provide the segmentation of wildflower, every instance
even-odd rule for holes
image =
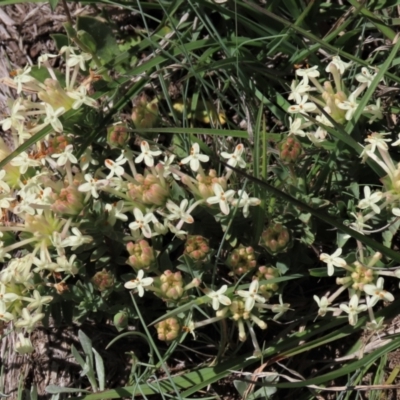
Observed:
[[[379,214],[381,210],[379,206],[375,203],[377,203],[381,200],[383,196],[383,192],[375,192],[371,195],[371,190],[369,186],[365,186],[364,189],[364,199],[360,201],[357,207],[361,209],[366,209],[370,207],[376,214]]]
[[[139,297],[143,297],[144,293],[146,287],[151,286],[153,282],[153,278],[150,277],[144,278],[144,272],[143,270],[139,270],[139,271],[136,278],[125,283],[124,287],[127,289],[137,289],[138,291]]]
[[[9,163],[13,166],[18,166],[21,174],[25,174],[27,171],[29,167],[36,167],[41,165],[40,161],[32,159],[29,156],[26,152],[21,152],[18,156],[14,157],[12,161]]]
[[[376,120],[377,119],[382,119],[383,117],[381,105],[381,100],[379,97],[376,102],[376,104],[367,105],[364,109],[363,112],[364,113],[370,114],[371,116],[368,122],[370,124]]]
[[[293,120],[290,116],[289,118],[289,122],[290,126],[289,131],[289,135],[295,135],[303,137],[307,136],[306,135],[306,133],[301,129],[302,127],[303,122],[301,118],[295,118],[293,122]]]
[[[56,55],[45,53],[38,57],[38,66],[39,70],[41,68],[41,64],[45,64],[45,66],[48,65],[48,60],[51,58],[55,58],[59,56],[57,55]]]
[[[77,274],[78,273],[78,269],[76,265],[75,260],[77,256],[76,254],[73,254],[69,259],[64,255],[57,257],[56,262],[57,260],[57,265],[55,271],[56,272],[62,272],[73,275],[73,276]],[[62,242],[61,245],[63,244]]]
[[[372,284],[368,284],[364,285],[363,289],[368,295],[372,296],[370,301],[369,306],[372,307],[380,300],[385,300],[389,302],[395,301],[394,300],[394,295],[389,292],[383,289],[384,281],[385,280],[381,277],[377,279],[376,285]]]
[[[85,174],[84,177],[86,181],[87,182],[82,184],[78,187],[78,191],[83,192],[91,192],[91,194],[94,198],[98,198],[99,197],[98,190],[100,188],[105,185],[105,183],[108,181],[104,180],[98,180],[97,178],[93,178],[91,174]]]
[[[51,296],[41,296],[38,290],[34,290],[32,298],[24,297],[23,300],[27,301],[30,303],[26,306],[29,311],[36,310],[40,313],[43,305],[48,303],[52,301],[53,297]]]
[[[170,168],[172,167],[176,169],[180,169],[178,165],[174,165],[173,163],[176,156],[175,155],[171,155],[170,157],[166,156],[164,157],[164,161],[160,161],[160,162],[163,166],[163,177],[165,178],[171,174],[171,172]],[[172,176],[173,176],[175,180],[180,180],[180,177],[177,175],[173,173],[172,172]]]
[[[317,304],[319,308],[318,315],[322,317],[325,316],[328,311],[335,311],[335,308],[329,307],[330,303],[326,296],[322,296],[320,299],[318,296],[314,295],[313,297]]]
[[[244,208],[243,209],[243,216],[247,218],[249,214],[249,207],[252,206],[256,206],[260,204],[261,200],[257,198],[253,197],[249,197],[247,193],[243,190],[239,190],[238,193],[239,199],[236,199],[232,201],[232,205],[236,207],[236,206]]]
[[[351,120],[358,107],[358,103],[356,101],[356,97],[354,93],[354,92],[349,95],[348,99],[342,102],[338,103],[338,107],[343,110],[346,110],[345,119],[349,121],[350,120]]]
[[[128,257],[127,264],[131,265],[135,270],[139,270],[143,269],[147,270],[156,264],[156,259],[157,255],[154,249],[149,244],[146,240],[140,240],[135,243],[129,242],[126,247],[129,254],[129,259]]]
[[[107,176],[106,179],[110,179],[111,178],[115,175],[119,177],[123,175],[125,173],[124,169],[121,165],[125,164],[127,160],[128,159],[124,158],[122,159],[114,162],[114,161],[110,159],[106,159],[105,161],[105,165],[109,170],[110,168],[110,172]]]
[[[327,263],[328,273],[329,276],[332,276],[334,273],[334,266],[341,267],[343,268],[347,265],[345,260],[339,257],[342,253],[342,249],[338,248],[332,255],[329,255],[323,252],[320,256],[320,260],[326,263]]]
[[[261,303],[265,303],[266,299],[262,296],[258,294],[259,285],[259,281],[256,279],[251,282],[249,289],[247,290],[249,291],[242,290],[238,290],[237,293],[240,296],[246,299],[245,302],[245,310],[249,312],[251,311],[254,306],[256,302]]]
[[[393,140],[389,139],[387,139],[383,138],[387,135],[390,135],[390,133],[380,133],[374,132],[365,139],[366,142],[370,143],[371,146],[369,150],[373,152],[375,152],[376,148],[383,150],[388,150],[388,147],[387,142],[391,142]]]
[[[223,285],[221,288],[216,291],[209,291],[209,292],[205,294],[212,299],[212,307],[216,312],[219,308],[220,304],[227,306],[231,305],[231,299],[223,294],[224,293],[225,293],[227,289],[227,285]]]
[[[198,143],[194,143],[191,148],[189,156],[181,160],[181,163],[184,164],[190,163],[190,167],[193,171],[197,172],[200,166],[200,162],[206,162],[209,160],[209,156],[202,154],[200,154],[200,148]]]
[[[92,57],[91,55],[87,53],[75,54],[73,48],[69,48],[72,49],[72,50],[68,56],[66,62],[67,66],[70,67],[74,67],[79,65],[80,69],[85,71],[86,67],[85,62],[91,59]],[[62,50],[63,49],[61,49],[60,54]]]
[[[96,100],[93,99],[87,95],[87,91],[86,87],[82,85],[77,90],[66,93],[69,97],[75,100],[72,105],[72,109],[76,110],[78,109],[84,104],[88,105],[88,106],[96,108],[97,104]]]
[[[278,320],[280,317],[290,309],[290,304],[287,303],[283,303],[282,295],[280,295],[279,298],[279,304],[276,304],[272,306],[271,311],[276,314],[273,318],[274,321]]]
[[[46,116],[44,120],[45,125],[46,124],[50,124],[56,132],[61,132],[63,131],[63,127],[58,117],[62,115],[65,111],[65,107],[60,107],[56,110],[54,110],[52,106],[50,104],[46,103],[45,102],[45,106]]]
[[[333,56],[331,61],[326,68],[326,72],[332,72],[332,67],[334,67],[338,70],[341,75],[343,75],[344,71],[352,64],[350,63],[345,63],[345,62],[341,60],[339,56]]]
[[[15,317],[12,313],[8,312],[7,309],[6,303],[2,300],[0,300],[0,321],[8,322],[12,321]]]
[[[23,111],[25,111],[25,107],[22,104],[22,99],[20,98],[14,101],[11,107],[10,114],[10,116],[0,121],[0,125],[2,126],[3,131],[9,130],[12,127],[17,128],[15,127],[19,124],[24,122],[25,118],[24,114],[23,116]]]
[[[31,67],[27,65],[23,70],[17,70],[17,75],[14,76],[13,80],[17,85],[17,94],[20,94],[22,90],[22,84],[34,81],[36,80],[31,76],[28,74],[30,73],[32,68]]]
[[[297,69],[296,71],[296,75],[302,77],[303,77],[304,84],[308,84],[309,80],[309,78],[315,78],[319,76],[320,76],[320,74],[318,70],[318,66],[316,66],[306,69]]]
[[[358,82],[362,83],[366,83],[368,87],[370,86],[377,73],[373,74],[371,74],[369,70],[365,67],[362,67],[361,72],[361,74],[357,74],[355,77]]]
[[[238,164],[240,168],[245,168],[246,164],[242,157],[242,154],[244,150],[244,146],[242,144],[238,144],[235,148],[234,153],[230,154],[226,152],[222,152],[221,155],[223,158],[228,159],[227,165],[228,164],[229,166],[236,167]]]
[[[189,200],[186,199],[182,200],[179,207],[174,203],[170,200],[167,201],[166,206],[167,208],[170,212],[171,213],[165,217],[169,220],[176,220],[178,219],[190,224],[194,222],[193,218],[186,210],[188,206],[188,201]]]
[[[233,190],[229,190],[225,192],[224,191],[220,184],[216,183],[215,182],[212,186],[215,196],[207,198],[206,202],[209,204],[214,204],[219,203],[220,208],[223,214],[228,215],[230,211],[229,205],[229,201],[233,198],[235,192]]]
[[[291,91],[288,97],[289,100],[294,100],[297,104],[301,103],[303,95],[308,92],[311,88],[308,84],[306,84],[304,80],[301,80],[297,85],[295,80],[293,80],[291,86]]]
[[[15,322],[15,327],[19,328],[23,328],[28,332],[32,332],[36,326],[38,322],[44,318],[45,314],[41,313],[34,314],[30,314],[29,310],[27,308],[23,308],[22,313],[22,319],[20,319]]]
[[[147,238],[151,238],[152,234],[149,224],[153,221],[154,215],[153,213],[148,213],[144,216],[141,210],[137,208],[134,209],[134,214],[136,221],[129,224],[129,228],[134,231],[140,229],[145,237]]]
[[[141,148],[141,154],[135,158],[135,163],[139,163],[143,161],[144,159],[145,164],[149,167],[153,167],[154,165],[154,156],[157,156],[161,154],[161,150],[153,151],[151,150],[147,141],[142,141],[140,146]]]
[[[349,324],[353,326],[357,323],[358,319],[358,314],[364,311],[368,308],[367,307],[366,305],[358,305],[359,301],[359,298],[357,294],[354,294],[351,298],[349,304],[350,305],[344,304],[340,304],[340,308],[348,314],[349,322]]]
[[[93,239],[91,236],[87,235],[83,235],[77,227],[73,227],[71,230],[73,234],[62,241],[62,246],[65,247],[71,247],[72,252],[73,251],[77,249],[77,248],[86,243],[90,243]]]
[[[318,108],[317,107],[313,102],[307,102],[308,98],[308,95],[305,95],[297,105],[293,105],[288,108],[288,112],[291,113],[300,113],[306,115],[310,112],[314,111]]]
[[[64,166],[68,161],[72,164],[76,163],[78,162],[77,158],[73,155],[72,150],[73,152],[73,146],[74,145],[71,144],[67,145],[62,153],[54,154],[51,155],[52,158],[57,158],[57,165],[60,166]]]

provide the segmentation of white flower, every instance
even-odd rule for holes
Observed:
[[[60,107],[56,110],[54,110],[52,106],[50,104],[46,103],[45,102],[45,106],[46,116],[44,120],[45,125],[46,124],[50,124],[53,128],[58,133],[63,131],[63,127],[58,117],[64,113],[65,112],[65,108],[64,107]]]
[[[127,289],[137,289],[138,291],[139,297],[143,297],[145,290],[146,287],[151,286],[154,280],[150,277],[144,278],[144,272],[143,270],[139,270],[136,278],[125,283],[124,287]]]
[[[261,303],[265,303],[266,299],[262,296],[258,294],[259,286],[259,281],[256,279],[251,282],[248,291],[242,290],[238,290],[237,293],[240,296],[246,299],[245,302],[245,310],[247,311],[251,311],[254,306],[256,302]]]
[[[43,305],[47,304],[51,302],[53,298],[52,296],[41,296],[38,290],[34,290],[33,294],[33,298],[25,297],[22,299],[29,302],[28,306],[27,304],[27,309],[31,311],[37,309],[38,311],[36,312],[41,312]]]
[[[134,231],[140,229],[145,237],[147,238],[151,238],[152,236],[151,227],[150,229],[149,223],[153,221],[154,215],[153,213],[148,213],[144,216],[141,210],[137,208],[134,209],[134,214],[136,221],[129,224],[129,228]]]
[[[350,224],[350,227],[355,230],[365,234],[365,229],[372,229],[372,226],[365,224],[364,217],[364,216],[361,212],[356,214],[355,213],[351,213],[351,214],[355,219],[356,221]]]
[[[238,193],[239,199],[236,199],[232,201],[232,205],[234,206],[243,207],[243,216],[247,218],[249,214],[249,206],[258,206],[261,202],[261,200],[257,198],[253,197],[249,197],[247,193],[243,190],[239,190]]]
[[[73,148],[73,144],[68,144],[70,145],[67,145],[62,153],[54,154],[51,155],[52,158],[57,158],[57,165],[60,166],[64,166],[68,161],[72,164],[77,163],[78,161],[76,157],[72,154]]]
[[[383,192],[375,192],[371,195],[371,190],[369,186],[365,186],[364,189],[364,199],[360,201],[357,207],[361,209],[365,209],[369,207],[378,215],[381,211],[380,207],[375,203],[377,203],[381,200],[383,196]]]
[[[341,75],[343,75],[344,71],[352,64],[343,62],[339,56],[333,56],[331,61],[326,68],[326,72],[332,72],[332,68],[334,65]]]
[[[0,121],[0,125],[2,126],[3,131],[9,130],[12,127],[16,128],[18,126],[24,122],[25,118],[25,117],[22,112],[25,111],[25,107],[22,104],[22,99],[18,97],[13,103],[11,107],[10,114],[10,116]]]
[[[293,122],[293,120],[290,116],[289,118],[289,122],[290,126],[289,131],[289,135],[293,134],[301,137],[305,137],[307,135],[306,134],[303,129],[302,131],[303,125],[302,127],[303,122],[301,118],[295,118]]]
[[[364,140],[372,145],[370,147],[369,151],[375,152],[376,148],[378,148],[382,150],[388,150],[389,146],[388,148],[387,142],[391,142],[393,140],[389,139],[385,139],[385,135],[390,135],[390,133],[381,133],[375,132],[371,134]]]
[[[339,257],[342,253],[342,249],[338,248],[332,255],[329,255],[323,252],[320,256],[320,260],[326,263],[327,263],[328,273],[329,276],[332,276],[334,273],[334,266],[341,267],[343,268],[347,265],[345,260]]]
[[[389,292],[383,289],[384,281],[384,280],[381,276],[377,281],[376,285],[372,284],[368,284],[364,285],[363,289],[368,295],[372,296],[370,301],[369,306],[372,307],[380,300],[385,300],[389,302],[395,301],[394,300],[394,295]]]
[[[351,120],[358,107],[358,103],[356,102],[356,98],[354,92],[348,97],[346,101],[338,103],[338,107],[343,110],[347,110],[346,114],[345,115],[346,120]]]
[[[73,234],[69,236],[62,241],[62,246],[65,247],[71,247],[72,252],[73,251],[75,250],[83,244],[92,242],[93,238],[91,236],[87,235],[83,235],[77,227],[73,227],[71,230]]]
[[[296,75],[302,77],[303,77],[304,84],[308,84],[309,80],[309,78],[315,78],[319,76],[320,74],[318,70],[318,66],[316,66],[306,69],[300,69],[296,70]]]
[[[335,308],[329,307],[330,303],[325,295],[320,298],[318,296],[314,295],[313,297],[317,304],[319,308],[318,315],[322,317],[325,316],[328,311],[335,311]]]
[[[157,150],[158,151],[151,151],[149,145],[147,141],[142,141],[140,146],[141,148],[141,154],[135,158],[135,163],[139,163],[143,161],[144,159],[145,164],[149,167],[155,166],[154,165],[154,156],[157,156],[161,154],[161,151]]]
[[[82,171],[84,171],[88,169],[91,163],[93,165],[98,165],[99,163],[98,161],[92,158],[92,149],[89,147],[88,147],[83,154],[80,159],[80,167]]]
[[[14,319],[15,317],[12,313],[8,312],[7,309],[6,303],[2,300],[0,300],[0,321],[8,322]]]
[[[216,291],[210,291],[206,293],[207,296],[212,299],[212,306],[215,311],[219,310],[219,305],[222,304],[228,307],[231,303],[231,299],[223,294],[224,293],[225,293],[227,289],[227,285],[223,285],[221,288]]]
[[[18,166],[21,174],[25,174],[27,171],[29,167],[34,167],[39,166],[41,165],[39,161],[37,160],[31,159],[27,153],[23,152],[18,155],[18,156],[14,157],[10,164],[14,166]]]
[[[186,164],[190,162],[190,167],[193,171],[197,172],[200,166],[200,162],[206,162],[209,160],[209,156],[202,154],[200,154],[200,148],[198,143],[195,143],[191,146],[190,155],[181,160],[181,164]]]
[[[368,122],[370,124],[376,120],[377,119],[382,119],[383,117],[383,115],[381,107],[381,100],[382,99],[378,98],[375,105],[373,104],[369,105],[364,108],[363,113],[366,113],[371,115],[371,116]]]
[[[234,153],[230,154],[226,152],[222,152],[221,155],[223,158],[228,159],[227,165],[228,164],[229,166],[236,167],[238,164],[240,168],[245,168],[246,166],[246,162],[242,159],[242,154],[244,150],[244,146],[242,144],[238,144],[235,148]]]
[[[57,260],[57,265],[55,271],[56,272],[63,272],[68,274],[75,275],[79,272],[78,268],[75,262],[75,260],[77,256],[76,254],[73,254],[69,259],[64,255],[57,257],[56,262]],[[63,246],[63,242],[61,242],[61,246]]]
[[[178,238],[182,240],[185,240],[188,233],[187,231],[182,230],[168,222],[166,226],[170,231],[172,233]],[[163,231],[161,234],[165,234]]]
[[[371,74],[369,70],[365,67],[362,67],[361,72],[362,73],[355,76],[356,80],[361,83],[367,83],[368,88],[377,74],[378,73],[372,74]]]
[[[365,305],[358,305],[359,301],[359,298],[357,294],[354,294],[351,298],[349,304],[350,305],[344,304],[340,304],[340,308],[348,314],[349,322],[349,324],[353,326],[357,323],[358,319],[358,313],[365,311],[368,307]]]
[[[170,200],[167,201],[166,206],[170,213],[170,214],[165,217],[169,220],[176,220],[178,219],[190,224],[194,222],[193,218],[186,210],[188,206],[188,201],[189,200],[186,199],[182,200],[179,207],[174,203]]]
[[[97,106],[97,101],[87,95],[87,91],[86,87],[82,85],[77,90],[68,92],[67,91],[67,95],[71,98],[75,100],[72,105],[72,109],[76,110],[78,109],[84,104],[88,105],[88,106],[96,108]]]
[[[307,102],[308,98],[308,95],[305,95],[297,105],[293,105],[288,108],[288,112],[291,113],[300,113],[306,115],[310,112],[314,111],[318,108],[317,107],[313,102]]]
[[[128,159],[124,158],[120,160],[115,162],[114,161],[110,159],[106,159],[105,161],[105,165],[110,171],[106,178],[109,179],[113,177],[115,175],[119,177],[123,175],[125,173],[124,169],[121,165],[125,164],[127,160]]]
[[[180,169],[181,168],[177,165],[173,164],[174,160],[176,156],[175,155],[168,156],[166,156],[164,157],[164,161],[160,161],[160,165],[161,163],[163,166],[164,171],[163,172],[163,176],[166,177],[170,175],[171,173],[170,167],[172,167],[176,169]],[[180,180],[180,177],[177,175],[173,173],[172,172],[172,176],[173,176],[175,180]]]
[[[17,84],[17,94],[20,94],[22,90],[22,84],[34,81],[36,80],[31,76],[28,74],[30,73],[32,68],[31,67],[27,65],[23,70],[17,70],[17,76],[16,74],[13,78],[13,82]]]
[[[87,53],[75,54],[72,50],[68,57],[66,61],[67,66],[69,67],[73,67],[77,65],[79,65],[80,70],[86,70],[86,67],[85,62],[91,59],[92,57],[91,55]],[[69,48],[72,49],[74,48]]]
[[[84,177],[87,182],[82,184],[78,187],[78,191],[83,192],[91,192],[91,195],[95,198],[99,198],[98,189],[105,186],[108,181],[106,180],[98,180],[97,178],[93,178],[91,174],[85,174]]]
[[[24,328],[28,332],[32,332],[36,326],[38,322],[44,318],[45,314],[41,313],[30,314],[29,310],[25,307],[22,311],[22,318],[15,322],[15,327],[20,328]]]
[[[120,200],[122,201],[119,201],[115,204],[106,204],[105,206],[105,210],[108,211],[109,215],[108,222],[112,225],[114,225],[117,219],[121,220],[122,221],[127,221],[128,217],[123,213],[124,205],[124,201]]]
[[[233,190],[229,190],[225,192],[224,191],[220,184],[216,183],[214,183],[212,187],[214,192],[216,196],[211,197],[207,198],[206,202],[209,204],[215,204],[219,203],[220,208],[223,214],[228,215],[230,210],[229,206],[229,202],[233,197],[235,193]]]
[[[50,53],[45,53],[38,57],[38,68],[41,68],[41,64],[45,64],[45,66],[48,62],[49,58],[54,58],[58,57],[58,55],[48,54]]]
[[[306,84],[304,80],[302,80],[297,84],[295,80],[293,80],[291,86],[291,92],[288,97],[289,100],[294,100],[298,105],[302,100],[302,96],[310,90],[312,88],[307,84]]]

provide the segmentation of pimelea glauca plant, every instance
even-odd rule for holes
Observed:
[[[46,54],[40,57],[37,66],[15,71],[12,77],[3,78],[2,82],[17,90],[18,97],[10,104],[11,113],[0,121],[3,130],[10,132],[15,148],[46,128],[47,134],[13,159],[0,172],[2,194],[1,259],[9,264],[0,272],[1,308],[0,319],[7,328],[18,330],[22,343],[51,310],[52,303],[73,304],[75,318],[79,320],[88,315],[96,316],[101,311],[116,315],[115,321],[135,316],[128,305],[116,310],[112,300],[117,293],[128,303],[129,299],[121,290],[122,283],[138,297],[154,296],[162,301],[168,313],[200,296],[204,304],[210,303],[217,316],[201,321],[186,320],[189,314],[163,318],[155,326],[160,340],[172,341],[184,332],[227,318],[238,326],[239,340],[245,341],[249,332],[258,355],[260,349],[253,326],[267,329],[263,316],[269,310],[276,320],[290,305],[267,304],[278,289],[278,284],[267,284],[268,279],[279,278],[278,269],[258,265],[258,253],[251,245],[239,243],[225,249],[227,267],[233,279],[224,284],[210,280],[210,269],[216,260],[208,238],[201,236],[202,230],[196,230],[204,217],[213,222],[213,229],[226,230],[226,223],[234,217],[251,228],[251,210],[259,206],[260,199],[252,195],[250,186],[244,191],[230,167],[246,168],[248,156],[244,144],[237,144],[232,152],[222,151],[221,156],[226,163],[225,171],[209,168],[210,157],[203,153],[199,142],[192,142],[189,153],[179,159],[170,149],[164,149],[137,136],[137,146],[132,148],[128,126],[120,122],[107,128],[107,145],[89,147],[79,156],[77,138],[64,116],[71,109],[81,114],[105,106],[90,95],[92,71],[86,80],[81,73],[89,69],[91,55],[71,46],[64,46],[58,54]],[[157,120],[157,107],[143,96],[137,102],[132,117],[135,126],[154,126]],[[180,264],[169,260],[169,268],[164,265],[168,242],[176,249],[183,248]],[[65,73],[53,68],[48,61],[64,56]],[[235,281],[244,274],[248,283],[241,289],[235,290]],[[1,159],[7,157],[12,150],[1,141]],[[49,77],[41,81],[33,72],[46,69]],[[15,350],[26,353],[34,348],[21,343]],[[122,274],[115,268],[119,264],[132,273]]]

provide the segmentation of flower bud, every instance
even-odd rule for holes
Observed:
[[[107,128],[107,141],[108,145],[112,148],[122,148],[126,146],[130,138],[130,135],[127,129],[128,129],[126,124],[118,123],[120,124],[113,125]]]
[[[203,236],[197,235],[192,236],[188,235],[185,245],[184,254],[190,258],[194,261],[199,264],[208,261],[211,252],[208,239],[204,238]]]
[[[70,215],[74,216],[79,215],[82,210],[84,206],[84,194],[81,192],[79,192],[76,186],[68,186],[67,188],[63,188],[58,195],[53,192],[53,198],[54,202],[51,206],[52,211],[59,214]]]
[[[297,162],[302,157],[303,151],[301,143],[293,136],[289,136],[279,144],[279,152],[280,158],[283,162],[288,163],[293,163]]]
[[[127,250],[130,255],[127,261],[127,264],[133,267],[137,271],[142,269],[147,271],[156,265],[156,253],[146,240],[140,240],[136,243],[130,242],[127,245]]]
[[[160,277],[155,279],[154,284],[156,289],[155,293],[165,300],[177,300],[181,298],[184,292],[182,275],[179,271],[174,273],[170,270],[166,270]]]
[[[284,251],[288,248],[291,243],[291,238],[290,231],[286,227],[279,223],[276,223],[265,230],[262,234],[260,242],[260,245],[267,249],[268,252],[273,255]]]
[[[172,317],[173,318],[168,318],[156,324],[155,327],[157,331],[159,341],[160,340],[169,342],[175,340],[179,335],[181,330],[181,326],[178,320],[177,319]]]
[[[152,206],[154,205],[159,206],[163,206],[167,200],[169,196],[169,188],[167,184],[162,176],[156,176],[151,173],[147,173],[145,176],[138,174],[134,177],[138,184],[130,183],[128,184],[129,194],[133,200],[139,201],[147,205]]]
[[[128,325],[128,316],[126,312],[124,311],[120,311],[115,315],[113,320],[114,324],[114,325],[118,331],[119,332],[125,329]]]
[[[68,96],[64,89],[63,89],[58,81],[48,78],[44,82],[46,89],[38,92],[39,99],[52,106],[55,111],[61,107],[64,107],[65,111],[70,110],[75,100]]]
[[[103,268],[103,270],[98,272],[92,277],[91,281],[94,287],[101,292],[114,286],[115,282],[115,280],[114,275],[110,272]]]
[[[254,249],[251,247],[246,247],[242,245],[232,251],[227,260],[227,265],[232,268],[233,272],[237,275],[241,275],[255,268],[257,262],[255,258]]]
[[[151,128],[155,126],[159,118],[159,112],[157,103],[157,99],[152,100],[154,101],[149,102],[146,95],[144,94],[135,100],[135,104],[133,108],[132,115],[132,120],[136,128]]]
[[[265,266],[260,266],[256,275],[258,280],[268,280],[276,278],[280,276],[278,268],[274,268],[270,266],[269,267]],[[260,285],[259,291],[262,295],[268,299],[279,289],[279,287],[277,283],[266,283],[268,284]]]

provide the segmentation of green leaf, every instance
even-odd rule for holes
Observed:
[[[103,22],[99,19],[93,17],[83,16],[77,18],[77,29],[87,32],[93,39],[96,45],[97,50],[96,54],[104,64],[112,60],[117,55],[121,53],[119,49],[113,33],[112,29],[109,24]]]
[[[52,10],[54,11],[58,4],[59,0],[49,0],[49,4],[50,4]]]

